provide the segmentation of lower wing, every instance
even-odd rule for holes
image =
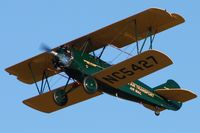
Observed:
[[[85,91],[82,85],[74,85],[77,83],[73,83],[65,87],[65,86],[57,88],[57,89],[48,92],[31,98],[23,101],[23,103],[30,107],[42,112],[49,113],[56,111],[74,104],[84,101],[102,94],[100,91],[98,91],[93,94],[89,94],[86,92]],[[62,90],[67,91],[71,89],[74,89],[69,93],[67,95],[67,101],[65,105],[60,106],[57,104],[56,103],[54,97],[55,92],[59,92],[57,91]]]

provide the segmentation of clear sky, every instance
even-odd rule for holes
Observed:
[[[161,33],[157,35],[154,44],[154,48],[163,52],[169,56],[174,62],[174,64],[142,79],[144,82],[153,87],[165,82],[168,79],[174,79],[184,88],[189,89],[200,95],[200,64],[199,59],[200,55],[199,34],[200,29],[199,8],[200,3],[198,0],[188,1],[184,0],[180,1],[169,0],[165,1],[161,0],[83,0],[60,0],[56,1],[50,0],[0,0],[0,47],[1,45],[0,59],[1,63],[0,68],[0,82],[1,86],[0,103],[0,133],[35,133],[40,132],[57,133],[61,132],[72,133],[104,133],[139,132],[178,133],[199,132],[200,128],[199,124],[200,120],[200,103],[199,98],[184,104],[181,110],[176,112],[172,111],[165,111],[158,117],[151,111],[138,104],[128,101],[121,100],[106,94],[90,100],[50,114],[47,114],[36,111],[24,105],[21,101],[30,97],[37,95],[34,85],[27,85],[18,81],[14,76],[10,76],[3,70],[9,66],[24,60],[40,53],[39,47],[42,42],[47,43],[50,47],[54,47],[96,30],[102,27],[152,7],[156,7],[166,9],[170,12],[175,12],[180,14],[186,19],[185,23]],[[103,58],[108,61],[112,59],[109,51],[105,51]],[[118,53],[115,50],[112,54]]]

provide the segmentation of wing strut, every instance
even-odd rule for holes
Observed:
[[[137,26],[137,22],[135,18],[134,23],[134,25],[135,29],[134,27],[135,31],[135,35],[136,41],[137,50],[137,54],[141,53],[139,51],[139,44],[138,39]]]
[[[41,94],[38,86],[36,82],[35,76],[31,66],[31,63],[28,64],[28,65],[33,79],[36,87],[39,94]]]
[[[150,45],[149,49],[152,49],[153,47],[153,42],[155,38],[155,35],[157,35],[152,33],[152,28],[149,29],[150,33]]]
[[[68,77],[67,81],[64,88],[65,89],[68,85],[71,78],[72,77]]]
[[[106,47],[107,46],[104,46],[98,58],[100,59]]]
[[[71,77],[68,76],[68,77],[59,73],[58,73],[55,71],[48,68],[44,70],[42,75],[41,84],[39,85],[36,80],[35,78],[35,74],[32,67],[31,63],[28,64],[33,80],[34,80],[34,83],[39,94],[40,95],[44,93],[46,88],[48,88],[48,91],[51,91],[51,89],[48,79],[49,75],[48,77],[48,72],[52,72],[56,73],[61,76],[68,79],[67,80],[67,81],[64,87],[64,89],[68,86],[70,81]]]
[[[134,29],[136,42],[137,52],[137,54],[141,54],[145,45],[148,38],[149,36],[150,44],[148,50],[153,49],[153,43],[156,33],[155,35],[152,31],[152,27],[149,27],[145,37],[144,36],[144,40],[141,47],[139,47],[138,35],[137,26],[137,22],[135,18],[134,23]]]
[[[144,40],[140,49],[139,55],[140,54],[141,54],[145,45],[148,38],[149,36],[150,44],[148,49],[151,50],[149,49],[153,49],[153,43],[155,36],[155,34],[153,34],[151,28],[149,28],[149,30]]]
[[[47,85],[49,92],[51,90],[50,87],[50,85],[48,79],[48,74],[45,72],[48,70],[44,70],[43,72],[41,84],[40,88],[36,81],[34,72],[32,68],[31,63],[28,64],[28,65],[33,79],[36,87],[39,94],[44,94],[42,93],[46,90],[45,89]]]
[[[89,37],[88,41],[91,46],[91,47],[95,47],[94,46],[90,38]],[[94,57],[96,58],[96,55],[94,51],[92,51]]]

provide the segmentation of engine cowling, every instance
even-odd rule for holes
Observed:
[[[73,55],[71,51],[65,48],[61,48],[55,51],[51,51],[52,54],[54,55],[53,62],[55,68],[59,69],[63,68],[68,67],[70,66],[73,59]]]

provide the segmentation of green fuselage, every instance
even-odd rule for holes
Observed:
[[[97,80],[98,84],[98,89],[102,91],[111,95],[119,97],[123,99],[130,100],[135,102],[148,104],[152,105],[156,107],[160,107],[165,109],[176,110],[180,109],[182,103],[181,103],[174,101],[170,101],[156,94],[153,89],[142,82],[138,80],[134,81],[123,86],[118,88],[114,88],[102,82]],[[72,49],[73,57],[73,59],[69,67],[66,68],[65,71],[68,75],[77,80],[80,82],[83,82],[83,79],[87,76],[91,76],[100,71],[110,66],[112,66],[98,58],[86,53],[81,52],[83,51],[78,51],[74,49]]]

